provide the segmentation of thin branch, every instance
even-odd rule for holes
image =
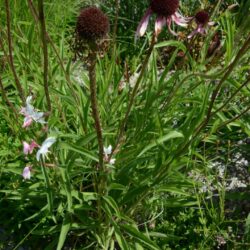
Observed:
[[[15,80],[16,86],[18,90],[19,95],[22,101],[23,107],[25,104],[25,97],[24,92],[18,77],[15,69],[13,57],[12,51],[12,47],[11,30],[10,11],[9,0],[5,0],[6,15],[7,19],[6,18],[7,24],[7,33],[8,41],[9,59],[10,67],[11,69]]]
[[[46,98],[48,107],[48,111],[51,112],[51,102],[49,93],[48,78],[48,50],[46,33],[46,25],[45,21],[43,4],[43,0],[38,0],[39,18],[40,23],[41,27],[41,37],[43,45],[43,52],[44,58],[43,56],[44,62],[44,70],[43,74],[44,88]]]
[[[59,64],[64,74],[70,90],[77,104],[76,106],[81,124],[83,129],[86,134],[87,132],[87,128],[84,122],[84,120],[80,109],[81,105],[80,101],[77,95],[74,90],[73,84],[71,81],[69,74],[67,73],[62,60],[60,57],[59,53],[57,50],[55,45],[53,41],[47,32],[46,31],[46,36],[55,54]],[[38,14],[36,10],[32,1],[33,0],[28,0],[28,5],[31,11],[31,13],[33,16],[33,17],[37,24],[38,22]]]
[[[235,117],[232,118],[222,123],[217,129],[218,130],[227,125],[238,119],[245,114],[250,110],[250,106],[247,107],[247,108]]]
[[[214,116],[214,115],[222,110],[223,110],[224,107],[229,103],[230,103],[231,100],[239,93],[241,89],[245,87],[249,83],[250,79],[250,77],[248,77],[246,81],[229,97],[231,98],[227,98],[229,99],[223,104],[215,111],[211,114],[211,117]]]

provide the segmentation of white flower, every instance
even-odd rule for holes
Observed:
[[[43,157],[47,155],[46,154],[50,151],[48,151],[49,147],[51,147],[53,143],[54,144],[56,142],[56,138],[52,137],[48,137],[42,144],[40,148],[37,152],[36,157],[37,161],[39,161],[42,154]]]
[[[26,100],[26,107],[22,107],[20,111],[20,113],[24,115],[25,116],[23,126],[21,127],[27,127],[31,125],[33,121],[43,124],[46,123],[43,116],[44,116],[44,112],[39,112],[31,105],[32,97],[33,96],[28,96]]]
[[[111,165],[114,165],[116,160],[115,158],[111,158],[109,162]]]
[[[31,177],[31,166],[26,166],[23,170],[22,177],[23,175],[24,180],[28,180],[27,179],[29,180]]]
[[[106,148],[105,146],[104,149],[104,153],[105,157],[104,155],[104,160],[112,165],[114,165],[116,160],[115,158],[111,158],[109,161],[109,156],[112,152],[112,146],[110,145]]]
[[[104,146],[104,151],[105,157],[109,157],[107,156],[110,155],[112,151],[112,147],[110,144],[107,148],[105,147]]]
[[[232,177],[231,179],[231,183],[229,185],[226,189],[228,190],[232,190],[236,188],[244,188],[248,186],[246,184],[239,180],[238,179],[237,177]]]

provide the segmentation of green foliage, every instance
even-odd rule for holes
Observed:
[[[240,152],[248,161],[249,143],[246,138],[250,136],[249,105],[249,34],[247,26],[240,13],[249,6],[243,1],[232,9],[219,1],[181,1],[181,12],[192,17],[198,9],[204,8],[208,9],[217,25],[210,28],[205,36],[197,35],[191,40],[187,38],[196,25],[190,23],[187,29],[174,27],[179,33],[178,38],[163,30],[154,45],[151,41],[154,17],[151,18],[147,34],[134,44],[134,35],[136,27],[148,5],[147,1],[44,1],[49,64],[48,69],[49,94],[52,104],[52,112],[45,115],[46,125],[33,122],[30,127],[22,128],[24,116],[20,114],[22,104],[8,57],[7,14],[4,0],[0,4],[1,25],[0,70],[2,84],[0,106],[0,212],[0,249],[64,249],[209,249],[220,247],[231,249],[247,249],[249,245],[249,215],[239,210],[237,203],[249,203],[249,184],[238,188],[241,196],[228,189],[231,178],[230,171],[234,171],[234,155]],[[39,20],[35,21],[27,1],[10,1],[12,50],[15,70],[26,96],[32,95],[34,108],[47,112],[47,101],[44,89],[44,53],[42,45]],[[95,118],[93,114],[88,67],[90,62],[85,57],[75,60],[72,50],[75,22],[80,8],[91,4],[101,6],[111,19],[110,46],[105,55],[99,54],[95,70],[97,87],[97,106],[99,110],[104,147],[113,146],[112,158],[116,160],[114,164],[104,155],[104,168],[99,167],[100,150]],[[40,146],[47,137],[56,137],[57,142],[49,148],[50,153],[41,161],[36,160],[35,153],[23,155],[23,141],[36,140]],[[220,46],[209,55],[215,32],[219,32]],[[210,167],[216,161],[226,166],[223,177],[219,175],[218,169]],[[23,181],[22,172],[25,166],[32,166],[31,178]],[[117,34],[113,34],[117,14]],[[249,174],[249,167],[244,167],[245,175]],[[34,1],[34,7],[37,12],[38,7]],[[228,1],[229,6],[236,1]],[[237,207],[234,214],[231,209]]]

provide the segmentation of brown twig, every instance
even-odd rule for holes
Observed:
[[[41,38],[43,46],[43,54],[44,66],[43,73],[44,89],[48,107],[48,111],[51,112],[51,102],[49,93],[48,76],[48,53],[47,38],[46,34],[47,34],[46,30],[46,26],[44,13],[43,0],[38,0],[39,19],[40,24],[41,28]]]
[[[250,106],[249,106],[239,114],[236,116],[222,123],[217,129],[218,130],[227,125],[238,119],[245,114],[250,110]]]
[[[18,90],[19,95],[22,101],[23,107],[25,104],[25,97],[24,92],[18,77],[15,69],[13,57],[12,51],[12,47],[11,30],[10,11],[9,0],[5,0],[6,15],[7,19],[6,18],[7,24],[7,33],[8,41],[9,59],[10,67],[11,69],[15,80],[16,86]]]
[[[96,78],[96,74],[95,70],[96,66],[96,62],[97,58],[96,51],[90,51],[89,56],[89,61],[90,59],[88,71],[89,70],[90,91],[90,96],[92,111],[92,115],[94,119],[95,123],[95,127],[97,136],[99,151],[99,166],[100,170],[104,171],[103,158],[103,153],[104,155],[103,148],[103,144],[102,131],[97,102],[97,93]]]

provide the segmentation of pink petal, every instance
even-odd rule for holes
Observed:
[[[32,178],[31,177],[31,166],[26,166],[23,170],[23,171],[22,175],[25,180],[28,179]]]
[[[190,34],[189,34],[187,38],[190,39],[191,38],[198,33],[198,30],[196,29]]]
[[[25,155],[29,154],[30,146],[26,141],[23,141],[23,152]]]
[[[206,33],[206,30],[203,25],[198,25],[197,30],[197,32],[203,35]]]
[[[162,16],[158,16],[156,19],[155,24],[155,33],[157,37],[159,35],[161,31],[164,26],[165,24],[166,26],[166,18]]]
[[[188,18],[185,18],[178,13],[177,12],[171,16],[172,20],[178,25],[183,27],[187,27],[187,23],[190,21],[186,19]]]
[[[21,107],[21,109],[19,113],[25,115],[26,115],[26,108],[25,107]]]
[[[29,153],[31,154],[32,153],[34,148],[39,147],[39,145],[33,140],[30,145],[30,148]]]
[[[32,120],[33,121],[31,117],[27,116],[24,118],[24,122],[22,126],[24,128],[28,127],[32,124]]]
[[[166,20],[169,32],[175,36],[179,35],[178,34],[174,32],[171,28],[171,25],[172,21],[171,17],[167,17],[167,20]]]
[[[137,28],[136,35],[135,34],[135,39],[139,38],[137,37],[142,37],[145,33],[148,25],[150,16],[151,16],[152,12],[151,8],[148,8],[145,14],[141,20]]]

